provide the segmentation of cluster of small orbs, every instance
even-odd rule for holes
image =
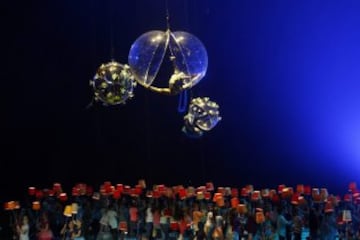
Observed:
[[[98,69],[94,77],[90,82],[90,85],[93,87],[94,91],[95,100],[101,102],[105,105],[110,105],[125,104],[127,100],[132,98],[134,96],[133,92],[136,85],[133,75],[130,70],[129,66],[125,65],[113,61],[108,63],[101,65]]]
[[[221,119],[219,111],[219,105],[215,102],[211,101],[207,96],[202,98],[198,97],[191,100],[189,107],[188,112],[184,117],[184,124],[183,131],[187,136],[192,137],[199,137],[203,135],[203,133],[209,131],[214,128]]]

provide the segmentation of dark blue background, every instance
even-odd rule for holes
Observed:
[[[80,180],[97,185],[106,180],[135,184],[138,178],[145,178],[151,183],[198,185],[211,180],[217,185],[242,186],[251,182],[256,187],[274,187],[282,183],[293,185],[300,183],[327,188],[338,193],[346,193],[348,182],[359,180],[360,162],[360,67],[360,2],[356,0],[254,1],[169,0],[169,9],[172,29],[191,32],[201,39],[208,51],[209,67],[207,75],[192,91],[193,96],[208,96],[219,104],[223,120],[210,132],[201,139],[190,139],[181,134],[182,116],[177,113],[178,97],[168,97],[145,91],[141,86],[137,87],[134,99],[123,106],[85,108],[92,98],[92,91],[88,84],[99,65],[111,60],[111,55],[121,63],[126,63],[130,45],[143,33],[152,30],[165,30],[165,0],[88,1],[52,1],[2,2],[2,63],[1,172],[1,200],[10,200],[25,194],[27,185],[46,187],[58,180],[68,187]]]

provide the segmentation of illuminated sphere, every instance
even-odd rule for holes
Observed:
[[[131,69],[137,82],[143,86],[148,87],[152,85],[156,77],[163,62],[166,51],[169,50],[171,54],[174,65],[174,72],[181,72],[188,76],[181,89],[188,89],[194,86],[205,76],[208,65],[208,56],[205,48],[201,41],[195,36],[189,33],[181,31],[174,32],[168,31],[165,32],[161,31],[151,31],[143,34],[132,44],[128,58],[128,62]]]
[[[209,131],[214,128],[221,119],[219,112],[219,105],[211,100],[207,97],[202,98],[198,97],[193,99],[192,100],[189,106],[188,113],[184,117],[184,125],[183,130],[187,135],[196,136],[201,136],[205,132]]]
[[[133,91],[136,83],[130,70],[128,65],[124,65],[113,61],[108,63],[101,65],[98,69],[93,79],[90,83],[94,90],[95,100],[101,102],[106,105],[110,105],[125,104],[127,100],[133,97]]]

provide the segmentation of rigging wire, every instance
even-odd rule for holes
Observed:
[[[109,8],[108,6],[108,8],[110,19],[109,28],[110,26],[110,55],[111,61],[114,61],[114,56],[115,52],[114,41],[115,36],[114,35],[114,20],[113,22],[114,16],[114,9],[116,9],[112,6],[113,4],[112,0]]]
[[[165,0],[165,9],[166,13],[165,11],[166,21],[166,26],[168,31],[170,31],[170,18],[169,9],[168,0]]]

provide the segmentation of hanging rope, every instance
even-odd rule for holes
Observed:
[[[188,90],[186,90],[182,91],[179,95],[178,108],[178,112],[182,114],[183,113],[186,111],[188,103]]]

